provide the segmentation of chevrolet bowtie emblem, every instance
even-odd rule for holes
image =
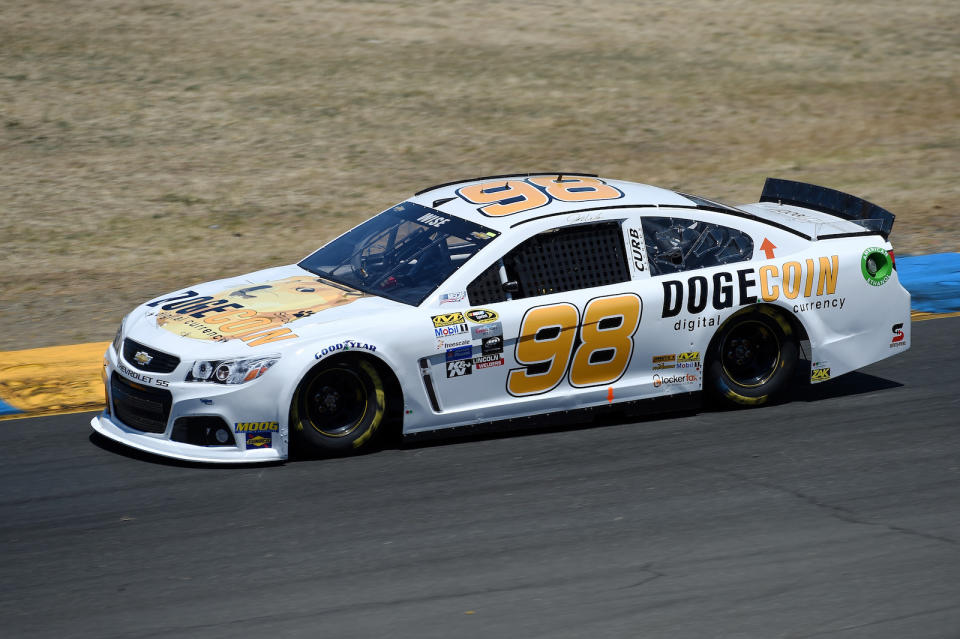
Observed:
[[[134,355],[134,359],[136,363],[142,366],[148,365],[152,361],[153,357],[144,351],[139,351]]]

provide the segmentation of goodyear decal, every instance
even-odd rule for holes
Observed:
[[[244,432],[250,433],[263,432],[275,432],[279,430],[279,424],[275,421],[263,421],[259,422],[241,422],[235,423],[235,432],[239,433]]]
[[[375,352],[377,349],[375,345],[368,344],[353,340],[343,340],[345,341],[323,348],[314,355],[315,359],[320,359],[334,353],[352,350],[356,350],[360,349]]]
[[[298,337],[286,324],[312,315],[320,311],[349,304],[364,296],[361,292],[331,286],[321,279],[309,276],[292,276],[284,279],[256,284],[245,284],[221,291],[213,295],[199,295],[197,291],[190,290],[149,302],[146,306],[159,309],[156,315],[158,326],[183,337],[223,342],[238,338],[250,347]]]

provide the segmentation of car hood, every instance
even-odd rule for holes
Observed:
[[[308,340],[342,332],[344,328],[359,330],[366,324],[382,323],[383,313],[411,312],[412,307],[333,283],[295,265],[289,265],[196,285],[157,298],[137,308],[127,319],[124,326],[125,336],[162,350],[180,354],[186,352],[198,357],[230,356],[289,350]],[[328,326],[340,320],[348,320],[344,327]]]

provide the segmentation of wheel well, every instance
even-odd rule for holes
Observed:
[[[706,360],[714,350],[716,342],[724,327],[732,320],[743,315],[758,312],[770,315],[782,323],[786,323],[790,328],[791,334],[795,335],[798,343],[809,339],[805,327],[797,318],[780,307],[770,304],[755,304],[739,310],[726,319],[714,333],[709,344],[704,359],[704,367],[706,367]]]
[[[294,396],[295,401],[305,380],[315,371],[334,362],[342,363],[363,361],[373,366],[384,382],[386,398],[385,430],[396,430],[397,436],[401,433],[403,417],[403,397],[402,388],[398,378],[390,366],[380,358],[358,352],[354,353],[337,354],[324,359],[309,369],[299,381]]]

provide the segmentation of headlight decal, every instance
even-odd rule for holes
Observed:
[[[241,384],[259,378],[280,359],[280,355],[269,355],[252,358],[221,360],[199,360],[194,363],[186,378],[187,382],[204,382],[224,384]]]

